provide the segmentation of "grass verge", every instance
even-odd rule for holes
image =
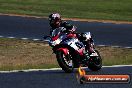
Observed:
[[[0,70],[14,70],[31,69],[37,69],[52,68],[59,67],[54,54],[52,54],[52,51],[50,47],[48,46],[46,46],[45,42],[38,42],[27,40],[9,39],[4,38],[0,38]],[[111,65],[128,64],[132,64],[132,49],[118,48],[105,47],[101,47],[97,46],[96,48],[99,50],[101,55],[103,59],[103,65]]]
[[[51,13],[53,12],[57,12],[61,13],[63,17],[70,18],[80,18],[93,19],[110,20],[114,20],[119,21],[117,20],[128,21],[132,21],[132,10],[131,6],[132,0],[0,0],[0,13],[6,13],[19,14],[23,14],[39,16],[47,16]]]
[[[36,69],[45,68],[58,67],[56,60],[54,55],[52,55],[52,52],[50,47],[45,46],[45,43],[37,42],[26,40],[10,39],[0,38],[0,70],[5,70],[22,69],[29,69],[33,68]]]

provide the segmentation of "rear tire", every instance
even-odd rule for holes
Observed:
[[[93,71],[97,71],[101,69],[102,65],[102,59],[98,51],[96,49],[95,52],[99,55],[96,57],[90,57],[91,60],[90,60],[88,64],[88,68]]]
[[[73,65],[74,67],[73,62],[70,63],[71,59],[66,56],[63,51],[60,50],[59,49],[56,53],[57,60],[60,67],[67,73],[72,73],[74,68],[73,69]],[[70,64],[72,64],[72,66],[69,66],[68,63]]]

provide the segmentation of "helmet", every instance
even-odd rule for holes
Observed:
[[[61,21],[61,17],[59,13],[53,13],[49,15],[50,26],[54,28],[58,28],[60,25]]]

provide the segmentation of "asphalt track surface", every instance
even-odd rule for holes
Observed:
[[[77,71],[74,71],[76,72],[70,74],[66,73],[65,73],[61,70],[54,70],[50,71],[50,70],[48,71],[39,71],[23,72],[6,73],[0,73],[0,88],[132,88],[132,81],[131,79],[129,83],[97,83],[80,84],[77,82],[77,78],[76,77]],[[124,67],[106,67],[101,69],[101,70],[97,72],[93,72],[87,69],[86,71],[88,76],[88,74],[122,74],[129,75],[132,79],[132,66],[126,66]]]
[[[119,46],[128,47],[132,47],[132,24],[118,24],[110,23],[92,22],[87,22],[71,21],[67,21],[77,26],[77,31],[80,32],[85,32],[89,31],[93,34],[96,46],[97,45],[108,45]],[[49,34],[49,31],[50,27],[47,19],[41,18],[25,17],[13,16],[1,15],[0,18],[0,37],[15,37],[20,38],[37,39],[43,39],[43,36]]]
[[[132,88],[132,81],[131,79],[130,83],[114,84],[110,83],[106,84],[83,84],[85,85],[78,84],[76,77],[76,71],[73,73],[69,74],[65,73],[61,70],[55,70],[49,71],[51,70],[47,71],[40,71],[22,72],[4,73],[0,73],[0,88],[101,88]],[[84,32],[89,31],[94,35],[95,44],[100,45],[110,45],[117,46],[132,47],[132,39],[131,34],[132,36],[132,25],[130,24],[115,24],[111,23],[91,22],[84,22],[72,21],[68,21],[70,22],[78,27],[78,31],[80,32]],[[50,28],[47,19],[43,19],[30,17],[31,18],[25,17],[11,16],[1,15],[0,18],[0,37],[14,37],[19,38],[38,39],[42,39],[43,36],[49,34],[49,30],[48,29]],[[132,66],[126,66],[124,67],[113,67],[103,68],[99,71],[97,72],[93,72],[87,69],[87,74],[128,74],[132,79]]]

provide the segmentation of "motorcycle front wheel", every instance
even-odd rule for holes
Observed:
[[[101,69],[102,67],[102,59],[98,51],[96,49],[95,52],[96,52],[98,56],[92,57],[90,57],[88,64],[88,68],[93,71],[97,71]]]
[[[67,55],[65,55],[63,51],[59,50],[56,52],[56,56],[59,66],[67,73],[72,73],[74,68],[73,65],[74,67],[72,60],[70,58],[69,54]]]

